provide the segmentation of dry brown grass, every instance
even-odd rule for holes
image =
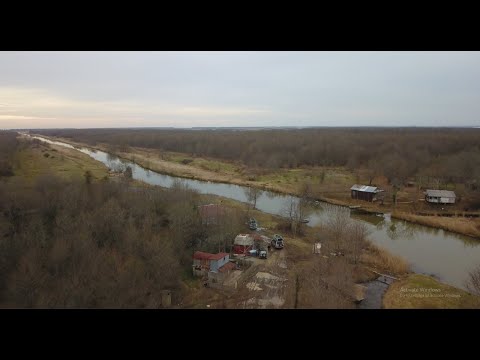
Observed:
[[[480,218],[449,217],[435,216],[423,216],[405,213],[403,212],[393,212],[392,217],[423,225],[446,230],[474,237],[480,238]]]
[[[407,262],[402,258],[398,256],[392,254],[385,249],[379,246],[369,243],[368,247],[361,257],[361,263],[378,271],[382,271],[391,273],[397,275],[404,274],[409,272],[409,266]]]
[[[431,277],[418,274],[412,274],[407,276],[400,281],[394,282],[387,291],[383,299],[383,307],[387,309],[480,309],[480,297],[446,284],[441,283]]]

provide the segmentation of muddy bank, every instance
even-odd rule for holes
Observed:
[[[383,308],[383,298],[387,290],[394,280],[387,278],[383,276],[379,276],[377,279],[361,284],[366,286],[365,299],[356,307],[359,309],[379,309]]]
[[[480,223],[477,218],[458,217],[430,216],[418,215],[400,212],[393,212],[391,215],[392,218],[403,220],[413,223],[433,228],[440,229],[472,237],[480,240]]]

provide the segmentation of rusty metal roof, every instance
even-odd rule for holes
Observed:
[[[433,190],[427,189],[425,193],[426,193],[427,196],[440,197],[452,198],[456,198],[456,196],[454,192],[453,191],[443,190]]]
[[[374,193],[379,192],[384,190],[377,189],[379,188],[372,186],[361,185],[355,184],[349,189],[363,192]]]

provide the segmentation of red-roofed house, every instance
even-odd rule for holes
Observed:
[[[193,271],[194,275],[201,276],[208,274],[210,272],[224,272],[228,269],[225,267],[229,262],[229,253],[223,253],[213,254],[204,252],[196,251],[193,256]]]

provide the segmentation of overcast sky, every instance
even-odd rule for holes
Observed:
[[[189,127],[200,126],[480,126],[480,52],[0,52],[0,128],[102,127],[161,126]]]

